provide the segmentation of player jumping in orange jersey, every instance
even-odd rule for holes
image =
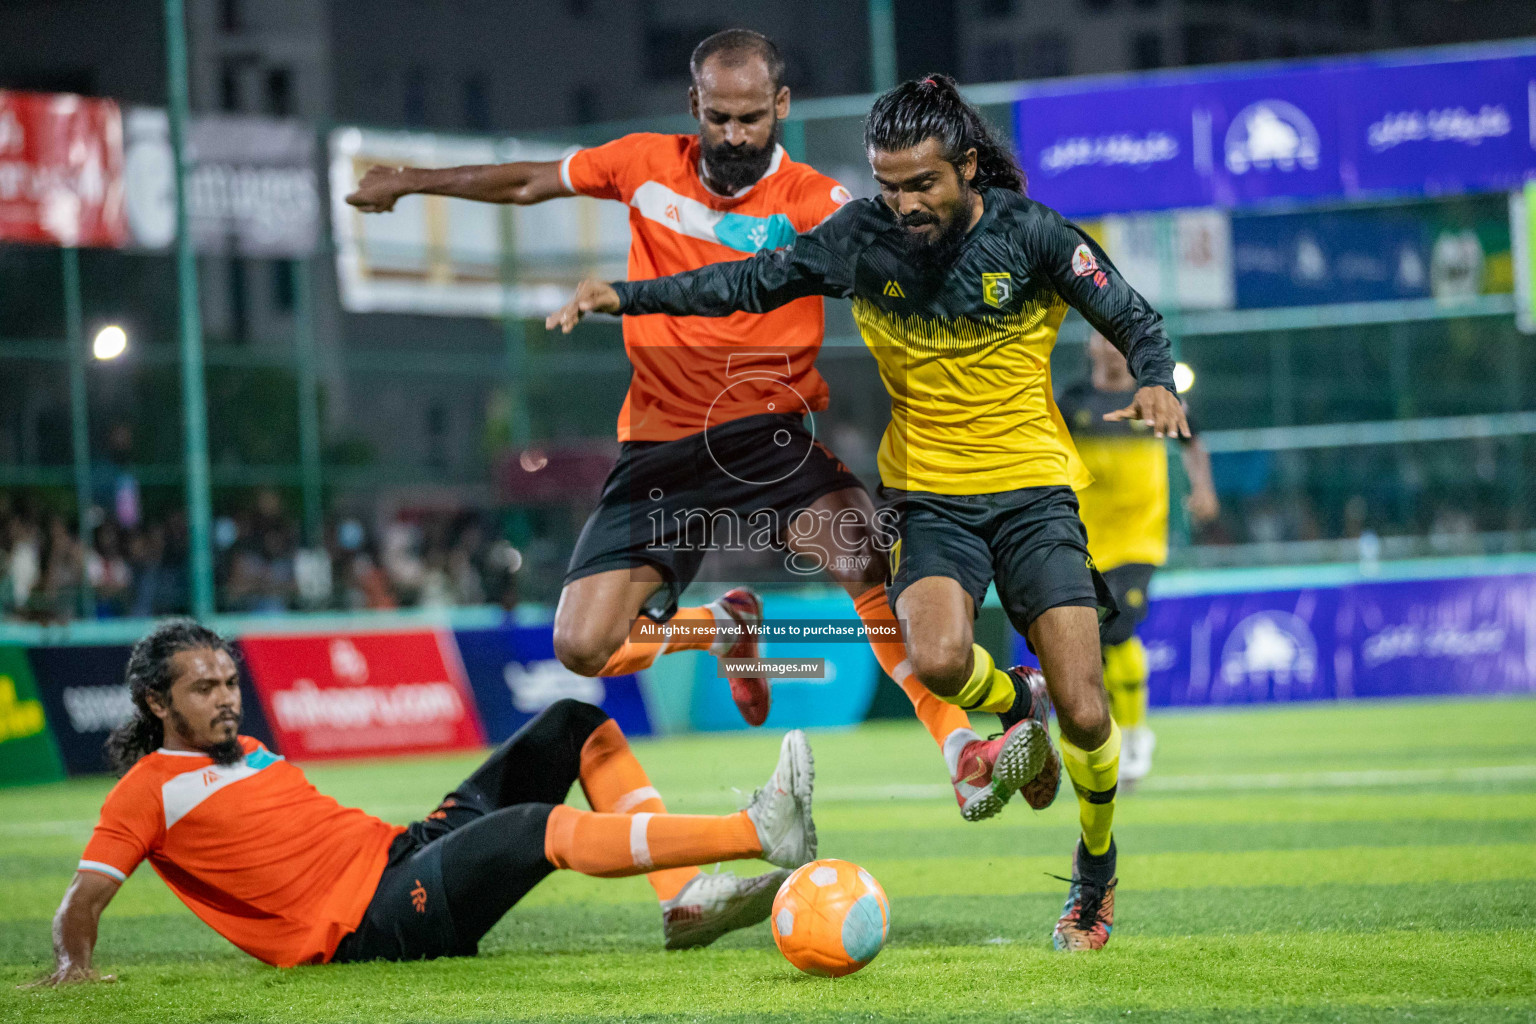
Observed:
[[[895,621],[885,595],[886,546],[876,543],[873,506],[864,485],[805,427],[805,417],[827,407],[827,386],[813,365],[824,335],[822,299],[811,296],[762,315],[742,313],[711,320],[662,316],[623,319],[623,332],[634,375],[617,426],[622,453],[575,547],[557,610],[554,631],[555,652],[568,669],[587,676],[617,675],[648,667],[659,653],[702,647],[730,657],[756,657],[757,645],[740,627],[762,620],[758,595],[740,587],[705,606],[678,609],[678,598],[698,572],[706,550],[725,532],[739,538],[768,526],[772,541],[828,573],[849,593],[863,622],[890,631]],[[629,280],[656,278],[785,246],[835,212],[850,196],[837,182],[790,158],[778,143],[779,126],[790,110],[790,90],[782,84],[783,63],[773,42],[753,31],[727,30],[702,41],[692,55],[689,104],[699,135],[636,134],[553,161],[436,169],[373,167],[346,201],[364,212],[388,212],[401,196],[419,193],[524,205],[575,194],[622,201],[630,207]],[[934,697],[915,679],[900,640],[871,640],[881,667],[902,687],[943,753],[962,812],[970,821],[994,815],[1013,793],[992,780],[992,767],[1008,740],[981,741],[963,711]],[[769,712],[769,686],[765,677],[732,678],[732,693],[747,722],[760,725]],[[688,635],[659,643],[632,639],[630,626],[640,616],[688,626]]]
[[[109,754],[123,775],[108,798],[53,922],[54,970],[36,985],[96,980],[93,959],[99,916],[143,859],[197,916],[242,950],[274,966],[379,959],[404,960],[475,954],[480,938],[538,882],[559,867],[605,878],[649,873],[652,882],[667,881],[677,895],[663,902],[667,947],[704,945],[725,932],[764,920],[786,869],[718,889],[708,880],[735,876],[700,873],[694,865],[759,856],[784,869],[815,859],[816,840],[811,814],[812,760],[803,732],[787,734],[775,774],[741,812],[724,816],[669,815],[615,723],[591,704],[558,701],[501,746],[424,819],[400,828],[318,793],[298,768],[238,731],[241,717],[240,680],[231,649],[219,635],[187,620],[164,623],[135,646],[126,673],[137,714],[109,740]],[[580,811],[562,802],[578,780],[594,811]]]

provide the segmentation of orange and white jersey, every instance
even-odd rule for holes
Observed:
[[[300,770],[250,737],[239,737],[246,756],[234,765],[218,765],[203,754],[162,749],[141,758],[110,792],[78,868],[124,881],[145,858],[170,889],[203,921],[245,952],[277,967],[329,961],[341,939],[356,929],[377,887],[392,840],[404,830],[319,793]]]
[[[634,134],[566,156],[560,167],[562,181],[573,193],[625,202],[630,208],[629,280],[656,278],[793,244],[797,234],[817,226],[850,197],[842,186],[776,148],[767,173],[755,184],[730,197],[716,194],[705,185],[700,175],[700,142],[695,135]],[[708,426],[763,412],[767,400],[789,386],[812,412],[827,407],[827,385],[813,365],[825,332],[821,297],[800,299],[766,314],[737,313],[719,318],[652,316],[624,318],[625,348],[635,371],[618,422],[619,441],[667,441],[702,432]]]

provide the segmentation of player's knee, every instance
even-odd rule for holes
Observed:
[[[570,698],[562,698],[549,705],[541,715],[553,727],[563,732],[575,735],[584,741],[586,737],[608,720],[609,716],[599,708],[591,704]]]
[[[966,637],[957,636],[928,640],[908,646],[908,654],[915,678],[934,694],[941,696],[952,696],[960,692],[969,677],[971,646]]]
[[[1055,688],[1062,691],[1059,695],[1053,694],[1057,718],[1064,736],[1074,744],[1084,749],[1096,749],[1109,737],[1111,720],[1107,694],[1097,676],[1080,680],[1078,685]]]
[[[556,657],[568,669],[579,676],[597,677],[623,641],[622,635],[615,638],[602,631],[556,622],[553,634],[553,644]]]

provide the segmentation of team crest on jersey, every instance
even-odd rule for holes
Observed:
[[[883,295],[887,297],[905,298],[905,294],[899,283],[895,279],[891,279],[886,282],[883,291]]]
[[[1010,274],[1006,272],[981,273],[983,301],[988,305],[995,308],[1003,308],[1011,297],[1012,291]]]
[[[1072,268],[1075,275],[1081,277],[1087,276],[1096,272],[1099,268],[1095,258],[1087,244],[1080,244],[1073,253],[1072,260]]]

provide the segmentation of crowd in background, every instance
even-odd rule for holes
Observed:
[[[248,507],[216,517],[213,525],[217,605],[224,613],[261,614],[318,609],[363,609],[515,603],[521,553],[489,528],[483,511],[401,513],[378,525],[350,516],[327,523],[322,546],[304,547],[298,522],[273,491],[261,491]],[[8,618],[50,623],[80,617],[158,616],[188,611],[188,523],[181,509],[126,522],[97,508],[88,546],[82,544],[73,518],[36,507],[0,492],[0,614]]]
[[[305,546],[298,518],[273,491],[259,491],[242,505],[216,516],[213,525],[216,603],[220,612],[252,615],[327,609],[355,610],[500,604],[510,608],[520,598],[554,600],[570,548],[552,536],[534,540],[522,551],[504,539],[496,518],[484,510],[431,511],[409,510],[376,517],[342,515],[327,521],[321,546]],[[81,544],[73,518],[0,490],[0,617],[47,623],[82,617],[161,616],[189,611],[188,522],[181,507],[140,518],[136,502],[123,498],[94,510],[89,546]],[[1344,522],[1326,527],[1304,494],[1280,505],[1267,496],[1231,497],[1220,520],[1200,529],[1199,543],[1215,546],[1340,538],[1359,540],[1362,560],[1378,541],[1363,496],[1347,501]],[[1427,553],[1464,553],[1478,537],[1479,523],[1463,508],[1443,505],[1427,524]],[[755,567],[734,562],[716,567],[729,576]]]

